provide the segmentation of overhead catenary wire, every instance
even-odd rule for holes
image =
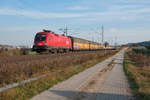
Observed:
[[[101,35],[102,39],[102,44],[104,44],[104,26],[102,24],[101,30],[102,30],[101,34],[102,36]]]

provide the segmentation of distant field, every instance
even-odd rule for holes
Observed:
[[[18,56],[29,55],[33,55],[37,53],[35,52],[33,52],[29,49],[23,48],[21,49],[13,49],[9,50],[5,49],[0,49],[0,56]]]
[[[129,79],[129,81],[131,85],[132,90],[135,95],[137,98],[137,100],[150,100],[150,58],[148,53],[146,53],[150,51],[146,49],[129,49],[128,52],[127,51],[125,55],[124,68],[126,73]]]

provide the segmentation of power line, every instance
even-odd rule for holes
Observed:
[[[117,37],[115,37],[115,44],[114,44],[116,48],[117,44]]]
[[[66,24],[64,31],[64,34],[65,32],[67,37],[68,34],[68,28]]]
[[[66,24],[64,29],[62,28],[58,29],[61,31],[67,36],[68,36],[68,30],[71,30],[69,29],[68,28]]]
[[[104,26],[102,24],[101,31],[101,41],[103,45],[104,43]]]

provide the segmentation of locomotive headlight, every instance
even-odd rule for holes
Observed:
[[[47,42],[44,44],[47,45]]]

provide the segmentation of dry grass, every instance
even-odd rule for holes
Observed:
[[[50,76],[48,76],[39,80],[35,81],[32,82],[24,85],[21,85],[17,87],[0,93],[0,100],[24,100],[28,99],[37,94],[49,88],[55,84],[68,78],[75,74],[76,74],[92,66],[93,65],[97,64],[98,62],[102,61],[108,57],[112,56],[115,52],[110,52],[105,55],[102,53],[94,52],[96,53],[92,52],[87,54],[85,53],[80,53],[79,55],[75,54],[74,55],[70,54],[60,56],[62,57],[61,59],[58,55],[56,58],[57,58],[56,60],[58,61],[59,58],[59,63],[55,61],[54,58],[55,60],[55,57],[54,56],[52,62],[54,59],[55,63],[55,64],[62,65],[60,66],[59,67],[55,66],[58,69],[64,70],[62,72],[56,73]],[[81,61],[78,59],[82,59]],[[67,66],[62,66],[63,65],[65,65]],[[65,61],[68,60],[70,61]],[[83,60],[84,59],[86,60]],[[64,61],[66,62],[63,62]],[[46,66],[46,63],[45,64]]]
[[[36,76],[46,73],[54,71],[59,69],[60,70],[64,67],[72,66],[84,63],[85,62],[92,59],[96,59],[104,56],[103,52],[100,52],[96,51],[98,52],[93,52],[83,53],[85,52],[77,53],[60,54],[56,54],[52,55],[53,54],[45,55],[34,55],[22,56],[4,57],[0,57],[0,87],[5,85],[8,84],[12,84],[12,83],[20,81],[26,79]],[[107,51],[107,55],[112,52],[113,51],[109,51],[108,53]]]
[[[141,53],[137,53],[133,51],[129,51],[131,52],[128,52],[128,55],[131,59],[132,63],[136,64],[137,67],[141,67],[148,66],[150,65],[150,57],[142,54]]]
[[[126,58],[124,62],[124,68],[126,73],[129,78],[129,81],[131,85],[131,90],[132,88],[133,92],[137,98],[139,100],[150,100],[150,67],[149,65],[150,59],[146,57],[145,56],[140,54],[141,55],[134,53],[136,52],[130,51],[126,53],[125,58]]]

